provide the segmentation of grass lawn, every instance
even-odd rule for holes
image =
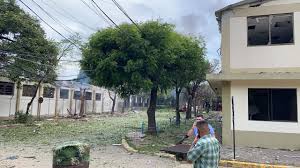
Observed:
[[[80,141],[88,143],[92,145],[108,145],[121,143],[121,140],[127,133],[137,131],[142,131],[140,130],[143,121],[145,124],[145,131],[147,128],[147,117],[146,112],[142,112],[138,113],[131,113],[126,115],[116,116],[98,116],[96,115],[90,116],[85,120],[63,119],[53,120],[49,121],[47,120],[35,122],[33,126],[26,126],[22,124],[8,124],[8,122],[0,121],[0,145],[10,144],[13,145],[24,145],[28,144],[45,145],[50,145],[52,146],[67,141]],[[176,143],[186,132],[191,126],[193,121],[187,121],[185,125],[184,121],[180,127],[176,127],[174,124],[170,125],[169,118],[175,116],[175,111],[168,109],[162,109],[156,111],[156,120],[160,133],[156,136],[147,135],[144,140],[142,145],[136,147],[139,151],[148,153],[157,152],[162,148]]]

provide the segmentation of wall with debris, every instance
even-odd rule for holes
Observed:
[[[282,88],[293,88],[297,89],[297,105],[298,103],[297,111],[298,121],[300,121],[299,105],[300,103],[300,81],[275,81],[277,82],[271,81],[233,81],[231,84],[231,93],[234,98],[235,116],[235,126],[236,130],[243,131],[265,132],[282,133],[293,133],[300,134],[300,126],[298,122],[290,122],[268,121],[256,121],[248,119],[248,88],[277,88],[275,89]],[[232,128],[232,121],[231,123],[231,130]]]
[[[79,97],[73,94],[81,94],[85,93],[84,109],[85,113],[96,113],[98,114],[112,111],[111,110],[112,104],[112,100],[109,98],[107,89],[102,88],[91,85],[86,84],[82,84],[74,82],[57,82],[52,85],[48,84],[44,84],[37,90],[37,95],[32,104],[29,111],[32,115],[36,116],[40,113],[40,116],[50,117],[59,116],[67,116],[69,111],[74,114],[74,113],[79,114],[82,102]],[[18,88],[17,88],[16,84],[1,77],[0,84],[0,117],[5,118],[14,116],[16,111],[20,111],[25,112],[28,104],[32,97],[25,94],[24,86],[33,86],[36,84],[32,82],[22,82],[19,91],[19,97],[17,97]],[[123,101],[118,95],[116,99],[115,111],[120,111]],[[43,101],[39,111],[38,104],[38,98],[43,96]],[[52,88],[53,93],[50,93],[50,95],[45,95],[46,93],[45,88]],[[4,85],[3,84],[8,83],[13,87],[12,90]],[[88,91],[90,93],[90,97],[86,96]],[[4,92],[5,90],[9,90],[9,92]],[[64,96],[62,90],[65,90]],[[112,95],[114,94],[112,91]]]
[[[272,70],[276,68],[296,68],[300,67],[300,58],[298,53],[300,53],[300,45],[297,40],[300,40],[300,12],[294,12],[294,44],[276,45],[247,46],[247,17],[234,17],[230,19],[230,69],[251,69],[255,68],[260,70],[258,71],[263,71],[264,68],[271,68]]]

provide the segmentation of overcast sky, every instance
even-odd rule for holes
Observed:
[[[188,34],[192,34],[196,36],[202,35],[206,42],[208,51],[207,55],[208,59],[219,59],[217,50],[220,48],[220,36],[217,23],[215,17],[214,12],[223,7],[240,0],[117,0],[134,20],[138,22],[149,20],[155,20],[160,19],[166,22],[175,24],[177,31]],[[55,22],[33,3],[32,0],[22,0],[45,20],[51,25],[65,36],[68,37],[75,32],[79,33],[85,42],[90,35],[98,29],[104,28],[110,25],[102,18],[94,13],[96,7],[92,6],[91,0],[34,0],[51,15],[67,27],[63,28],[60,23]],[[96,0],[94,1],[118,24],[129,21],[118,9],[111,0]],[[71,79],[76,78],[80,67],[77,63],[62,62],[59,68],[59,73],[60,79]],[[42,22],[42,26],[47,34],[47,37],[58,40],[63,38]],[[81,57],[80,53],[75,52],[72,57],[75,59],[80,59]],[[27,8],[19,3],[21,7],[33,15]],[[82,1],[85,1],[93,10],[89,9]]]

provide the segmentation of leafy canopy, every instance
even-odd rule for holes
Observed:
[[[23,11],[19,6],[17,6],[14,0],[0,0],[0,57],[0,70],[1,74],[13,80],[19,80],[20,76],[27,78],[33,81],[37,81],[43,78],[49,81],[54,80],[56,76],[55,71],[55,67],[57,66],[58,60],[57,58],[58,52],[57,44],[54,42],[46,39],[45,33],[37,20],[28,14]]]
[[[148,91],[154,86],[158,87],[162,89],[170,87],[171,83],[169,73],[168,73],[172,63],[173,56],[170,51],[171,41],[171,35],[174,30],[174,26],[169,24],[163,23],[156,21],[150,21],[139,25],[141,30],[140,32],[134,25],[126,24],[119,25],[120,29],[114,28],[107,28],[96,33],[91,37],[89,42],[83,50],[83,59],[81,63],[82,69],[86,70],[87,74],[91,79],[94,84],[108,88],[114,88],[121,96],[125,96],[143,91]]]
[[[174,87],[179,88],[177,89],[185,87],[193,81],[201,80],[205,79],[205,75],[208,68],[209,63],[205,58],[205,44],[202,38],[197,38],[189,36],[185,36],[174,32],[173,36],[173,44],[171,50],[174,56],[174,61],[170,75],[172,76],[172,80]]]

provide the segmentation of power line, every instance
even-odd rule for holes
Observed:
[[[67,38],[62,34],[54,28],[43,19],[33,10],[25,3],[21,0],[18,0],[33,13],[42,21],[54,31],[57,33],[66,40],[70,42],[71,44],[75,46],[79,49],[81,48],[77,46],[78,45],[74,43],[74,42]]]
[[[117,7],[130,21],[137,27],[140,32],[141,30],[137,23],[136,24],[133,20],[128,14],[125,10],[116,0],[112,0],[113,2]]]
[[[30,62],[34,64],[41,65],[39,66],[44,66],[52,68],[56,69],[55,68],[55,67],[50,65],[41,63],[27,59],[17,56],[8,56],[11,57],[15,58],[25,61]]]
[[[19,52],[18,50],[18,52],[14,54],[18,55],[25,56],[33,58],[37,58],[42,59],[40,58],[45,58],[44,60],[48,60],[46,59],[48,57],[46,56],[50,56],[52,55],[39,55],[33,54],[29,52]],[[79,62],[82,60],[57,60],[60,62]],[[10,50],[6,50],[0,49],[1,52],[6,52],[10,53],[8,52],[14,52]]]
[[[98,9],[112,22],[116,27],[120,29],[120,27],[107,15],[98,5],[94,0],[90,0],[94,3],[92,4],[95,4]]]
[[[113,26],[111,24],[102,14],[98,13],[98,11],[94,9],[88,4],[83,0],[79,0],[92,11],[97,15],[103,19],[109,26]]]
[[[42,7],[36,2],[33,0],[31,0],[34,4],[38,6],[43,12],[55,22],[59,25],[65,30],[74,36],[76,33],[74,34],[73,30],[69,28],[69,27],[65,25],[57,19],[54,17]]]
[[[57,13],[66,18],[67,18],[72,21],[80,24],[83,26],[84,26],[90,29],[90,30],[97,31],[97,30],[88,25],[81,21],[76,18],[66,10],[63,8],[59,7],[59,5],[58,5],[52,0],[49,1],[53,4],[53,6],[47,3],[42,0],[41,1],[41,2],[53,10]],[[61,11],[56,9],[56,7],[61,9]],[[64,12],[61,12],[62,11]]]

